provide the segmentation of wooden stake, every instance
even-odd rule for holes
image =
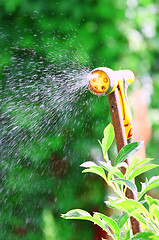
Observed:
[[[114,91],[108,95],[108,98],[111,115],[113,125],[115,134],[116,143],[118,152],[120,151],[123,146],[127,145],[127,141],[125,132],[122,114],[121,110],[119,97],[118,93],[118,89],[116,87],[115,91]],[[135,218],[131,217],[130,218],[133,234],[135,234],[139,232],[142,232],[142,229],[140,224]],[[133,193],[130,189],[127,188],[126,193],[126,197],[135,200],[135,197]],[[124,175],[125,173],[125,168],[121,168],[121,171]],[[130,162],[130,159],[125,160],[125,161],[129,166]]]

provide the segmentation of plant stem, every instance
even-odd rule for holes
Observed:
[[[113,189],[116,194],[124,200],[125,200],[125,198],[123,194],[120,190],[119,186],[118,185],[116,186],[115,187],[116,183],[112,183],[112,181],[109,181],[108,185]]]

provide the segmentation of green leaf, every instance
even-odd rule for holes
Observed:
[[[136,168],[136,165],[140,160],[134,155],[133,154],[130,165],[127,170],[126,173],[126,177],[127,179],[131,171],[135,168]]]
[[[110,123],[104,130],[104,138],[102,140],[102,145],[101,143],[104,158],[106,158],[106,154],[114,139],[114,132],[113,125]]]
[[[109,217],[105,216],[104,214],[98,213],[94,213],[93,217],[95,218],[99,218],[100,217],[112,230],[113,231],[116,238],[119,239],[120,232],[120,228],[119,227],[115,221]]]
[[[145,219],[144,214],[149,215],[150,215],[148,211],[142,205],[142,204],[131,199],[123,200],[117,200],[119,199],[114,200],[110,199],[109,201],[105,201],[106,205],[110,208],[113,208],[119,210],[119,211],[123,211],[129,214],[129,216],[133,216],[135,218],[140,222],[147,227],[145,224]]]
[[[110,161],[107,163],[103,161],[99,161],[99,162],[102,167],[103,168],[107,171],[109,172],[112,168]],[[110,163],[110,164],[109,165],[109,163]]]
[[[74,209],[70,211],[69,211],[65,214],[63,214],[60,216],[66,219],[73,219],[86,220],[90,221],[99,226],[111,236],[112,236],[112,234],[109,229],[109,227],[113,230],[117,237],[119,234],[120,230],[118,226],[116,227],[117,224],[110,218],[105,216],[105,215],[98,213],[94,213],[92,217],[87,211],[86,211],[79,209]]]
[[[156,219],[158,222],[159,224],[159,200],[153,198],[149,196],[145,195],[145,199],[149,206],[149,211],[151,215],[152,218],[156,218]]]
[[[110,197],[109,195],[109,201],[104,201],[108,208],[119,209],[119,206],[115,203],[118,202],[118,199],[115,198],[115,200],[111,198]]]
[[[88,161],[83,163],[79,166],[82,167],[88,168],[82,171],[84,173],[89,172],[94,173],[100,176],[106,181],[106,176],[104,171],[101,167],[96,165],[95,163],[91,161]]]
[[[94,166],[97,166],[94,162],[90,161],[88,161],[83,163],[79,166],[81,167],[85,167],[86,168]]]
[[[145,219],[144,215],[150,216],[149,212],[147,210],[142,204],[131,199],[128,199],[126,200],[106,201],[105,202],[108,207],[114,208],[120,211],[124,211],[124,212],[128,213],[129,216],[133,216],[135,218],[143,224],[145,225]]]
[[[157,204],[153,204],[149,207],[149,211],[153,220],[154,217],[156,221],[157,220],[159,224],[159,206],[155,205]]]
[[[69,211],[65,214],[63,214],[60,216],[66,219],[73,219],[81,218],[85,217],[83,218],[92,217],[88,212],[80,209],[74,209]]]
[[[149,164],[147,165],[141,166],[133,171],[132,172],[129,176],[128,179],[131,180],[137,176],[145,172],[154,168],[158,167],[158,165],[156,164]]]
[[[93,215],[93,218],[98,220],[101,221],[104,226],[103,230],[105,230],[110,236],[115,235],[111,233],[108,223],[110,222],[103,221],[103,218],[102,220],[99,214],[95,212]]]
[[[108,183],[110,181],[113,175],[118,177],[124,179],[124,177],[120,170],[118,168],[114,167],[108,172],[107,180],[108,178]]]
[[[128,214],[124,212],[120,217],[118,220],[117,225],[118,223],[119,228],[122,228],[129,218]]]
[[[131,165],[130,163],[129,169],[129,173],[135,169],[136,168],[149,162],[153,160],[154,159],[148,158],[141,160],[140,160],[134,155],[133,157],[132,155]]]
[[[150,237],[150,239],[155,240],[159,240],[159,236],[157,235],[152,235],[154,236]]]
[[[148,158],[144,159],[140,161],[135,155],[133,155],[131,161],[130,165],[126,172],[126,178],[129,178],[130,173],[135,169],[139,168],[140,166],[144,165],[149,162],[153,160],[154,159]]]
[[[65,214],[63,214],[60,216],[66,219],[72,219],[87,220],[93,222],[93,223],[98,225],[99,226],[103,229],[106,230],[104,224],[98,219],[94,218],[86,211],[79,209],[74,209],[69,211]]]
[[[153,233],[149,232],[142,232],[135,234],[132,238],[133,240],[137,239],[136,240],[144,239],[142,240],[147,240],[149,237],[155,235]]]
[[[151,235],[153,236],[149,238],[152,240],[159,240],[159,236],[157,235]]]
[[[125,235],[123,240],[130,240],[130,228]]]
[[[118,178],[113,180],[115,182],[117,182],[124,185],[130,189],[134,194],[137,198],[137,189],[135,184],[129,180],[125,179]]]
[[[141,141],[137,141],[139,142],[134,142],[127,145],[122,148],[117,156],[117,158],[115,160],[115,166],[120,163],[127,159],[129,157],[134,154],[143,146],[143,142]]]
[[[131,211],[131,216],[133,216],[137,221],[141,223],[144,229],[151,228],[150,224],[147,222],[147,218],[145,216],[142,212],[142,211],[137,208],[135,210]],[[149,215],[150,217],[150,214]]]
[[[86,172],[94,173],[100,176],[106,181],[107,181],[105,173],[103,169],[99,166],[93,166],[89,168],[82,171],[82,173],[88,173]]]
[[[156,176],[152,177],[148,182],[147,179],[145,183],[142,183],[142,189],[139,195],[139,199],[140,198],[148,191],[159,186],[159,176]]]
[[[129,168],[128,164],[126,162],[122,162],[116,165],[118,166],[115,166],[119,168],[123,167],[127,169]]]
[[[148,158],[144,159],[140,161],[138,161],[138,162],[135,166],[135,168],[142,165],[146,164],[151,161],[155,159],[152,158]]]
[[[153,203],[154,204],[158,206],[159,206],[159,200],[152,198],[151,196],[145,195],[145,199],[150,207]]]
[[[149,212],[147,210],[141,203],[136,201],[132,199],[126,199],[128,200],[124,200],[119,203],[120,207],[121,207],[125,210],[130,214],[132,214],[134,210],[137,210],[139,214],[140,213],[147,214],[149,217]]]

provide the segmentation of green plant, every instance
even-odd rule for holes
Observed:
[[[114,240],[145,239],[159,239],[159,200],[155,199],[150,196],[146,195],[146,192],[158,186],[159,186],[159,176],[153,176],[150,180],[146,179],[145,183],[141,183],[141,191],[138,192],[137,187],[134,180],[137,176],[145,172],[154,168],[158,167],[158,165],[150,163],[153,159],[148,158],[140,161],[134,154],[143,146],[143,142],[134,142],[127,145],[123,147],[117,156],[114,162],[110,161],[107,156],[107,152],[113,141],[114,135],[113,127],[110,123],[104,130],[104,138],[102,139],[102,143],[100,143],[105,161],[100,161],[98,165],[91,161],[85,162],[80,166],[85,168],[84,173],[89,172],[94,173],[98,175],[103,178],[107,185],[113,189],[115,196],[110,196],[108,200],[105,202],[108,207],[114,209],[118,213],[110,217],[100,213],[94,212],[93,216],[87,212],[83,210],[79,209],[75,209],[68,212],[62,215],[63,218],[68,219],[75,219],[88,220],[99,226],[109,234]],[[131,228],[130,223],[130,218],[131,216],[138,220],[142,226],[143,232],[138,233],[134,235]],[[127,187],[134,193],[136,200],[128,199],[125,194]],[[129,167],[124,160],[126,159],[132,155],[132,161]],[[119,168],[124,167],[126,170],[125,174],[123,175]]]

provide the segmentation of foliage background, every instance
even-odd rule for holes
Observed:
[[[143,1],[129,0],[125,1],[117,0],[72,0],[66,1],[22,0],[0,0],[0,33],[1,51],[0,55],[1,83],[0,87],[2,94],[1,111],[2,155],[0,169],[1,181],[0,201],[1,211],[0,220],[1,224],[0,233],[0,239],[31,239],[64,240],[93,239],[96,229],[92,229],[92,225],[88,223],[69,222],[59,218],[60,214],[77,207],[90,211],[97,210],[104,211],[105,185],[95,177],[90,175],[85,177],[80,173],[79,164],[93,156],[100,158],[100,154],[97,139],[101,139],[103,130],[110,120],[107,99],[94,96],[87,91],[75,105],[73,109],[79,109],[77,116],[73,118],[66,118],[63,124],[56,118],[56,127],[51,120],[53,116],[50,110],[53,106],[49,100],[44,100],[44,91],[40,89],[47,84],[42,77],[44,70],[52,73],[54,66],[59,66],[61,71],[66,67],[63,62],[67,61],[66,65],[70,65],[70,60],[77,63],[79,69],[85,66],[91,69],[100,66],[105,66],[115,69],[131,69],[137,77],[130,89],[144,88],[148,95],[150,119],[153,127],[153,133],[152,138],[147,148],[147,156],[154,157],[158,160],[159,127],[158,98],[159,85],[158,81],[159,59],[159,6],[157,1],[147,0]],[[37,90],[38,101],[33,101]],[[43,102],[45,106],[42,110],[40,107]],[[57,116],[59,109],[54,109]],[[151,174],[158,175],[154,170]],[[42,128],[46,121],[46,128]],[[56,67],[55,74],[59,73]],[[70,113],[74,115],[74,110]],[[73,67],[68,68],[72,71]]]

